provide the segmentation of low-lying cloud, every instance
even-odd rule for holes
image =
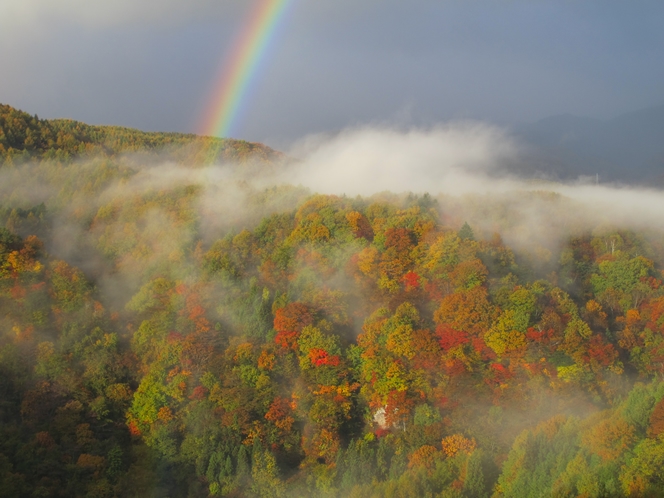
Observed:
[[[502,129],[479,123],[457,123],[426,129],[401,130],[387,127],[364,127],[347,130],[333,136],[314,136],[303,139],[290,152],[291,161],[284,164],[223,164],[194,168],[181,166],[168,159],[146,166],[139,156],[119,158],[115,178],[92,188],[88,183],[99,163],[92,161],[63,166],[35,165],[0,169],[0,207],[26,208],[44,201],[57,227],[48,249],[55,255],[69,260],[85,269],[104,273],[108,270],[95,248],[100,244],[112,247],[126,245],[124,238],[135,239],[138,260],[116,261],[115,268],[135,269],[149,266],[141,252],[149,248],[151,265],[179,259],[182,252],[201,242],[204,248],[230,231],[250,230],[265,216],[294,209],[308,194],[317,193],[384,199],[385,190],[396,194],[391,199],[403,199],[407,193],[428,194],[438,201],[442,222],[455,229],[467,220],[480,238],[490,238],[497,232],[513,249],[533,256],[551,270],[557,263],[559,254],[569,237],[595,231],[622,229],[654,232],[658,238],[664,234],[664,191],[584,182],[564,183],[518,177],[509,167],[521,160],[521,145]],[[194,222],[182,221],[167,204],[152,203],[149,209],[133,215],[131,204],[141,205],[148,198],[180,196],[186,186],[196,186],[194,197],[177,201]],[[141,232],[126,234],[125,220],[139,219]],[[115,214],[95,225],[99,209]],[[159,242],[165,236],[173,243]]]
[[[304,159],[288,173],[292,174],[291,182],[303,184],[318,192],[334,194],[367,195],[386,190],[396,192],[408,191],[437,193],[446,192],[459,194],[478,190],[483,175],[493,174],[518,154],[518,146],[502,129],[479,123],[463,123],[421,130],[417,129],[404,131],[387,128],[363,128],[347,130],[333,137],[313,136],[300,141],[290,154]]]
[[[542,178],[525,178],[514,173],[523,166],[525,149],[503,129],[480,123],[460,123],[426,129],[402,130],[370,127],[347,130],[333,137],[315,136],[303,140],[290,153],[302,159],[287,171],[281,181],[302,185],[321,193],[371,196],[382,191],[428,193],[438,199],[445,218],[457,224],[467,220],[485,237],[497,232],[518,250],[556,253],[569,237],[604,227],[608,230],[616,229],[664,231],[664,192],[655,189],[639,188],[615,184],[595,184],[594,179],[580,178],[576,181],[563,183]]]
[[[544,191],[555,192],[579,204],[575,214],[579,217],[590,216],[596,221],[611,222],[621,225],[643,227],[664,228],[664,194],[661,190],[631,187],[617,184],[595,184],[595,179],[580,178],[576,181],[564,183],[543,178],[523,178],[511,172],[511,165],[520,165],[522,149],[519,143],[502,129],[480,123],[461,123],[427,129],[418,129],[403,131],[387,128],[363,128],[348,130],[332,137],[316,136],[302,139],[290,154],[301,159],[281,179],[285,182],[304,185],[317,192],[332,194],[371,195],[382,191],[444,194],[454,196],[503,193],[512,191],[514,203],[520,202],[519,192]]]

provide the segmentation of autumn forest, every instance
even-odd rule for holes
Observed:
[[[579,202],[542,185],[498,194],[376,193],[368,196],[322,195],[300,184],[259,184],[251,180],[288,167],[289,157],[260,144],[171,133],[154,133],[61,120],[43,120],[2,104],[0,116],[0,497],[608,497],[664,496],[664,231],[661,226],[614,224],[606,218],[581,219]],[[534,222],[519,216],[534,209],[551,214],[552,223]]]

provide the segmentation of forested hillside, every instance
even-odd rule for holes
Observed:
[[[610,226],[564,226],[558,244],[508,247],[501,235],[515,232],[514,200],[575,214],[570,199],[544,191],[456,198],[386,193],[363,198],[315,194],[293,186],[258,188],[230,178],[219,191],[211,169],[204,180],[164,167],[146,172],[116,160],[118,152],[191,138],[124,131],[24,117],[24,125],[8,125],[11,109],[3,123],[5,153],[28,141],[28,129],[41,131],[21,158],[61,158],[0,169],[6,187],[0,194],[0,496],[180,497],[233,496],[423,497],[662,496],[664,492],[664,231]],[[66,162],[64,153],[81,158],[81,149],[58,148],[57,140],[79,126],[77,142],[120,143],[101,160]],[[35,176],[50,186],[44,192],[29,186]],[[491,218],[491,229],[476,225],[473,216]]]
[[[115,157],[121,154],[140,153],[144,156],[162,154],[162,159],[168,156],[180,162],[192,164],[207,164],[222,160],[243,161],[248,159],[266,161],[277,159],[280,154],[263,145],[237,140],[208,137],[177,133],[154,133],[114,126],[93,126],[67,119],[44,120],[0,103],[0,162],[25,162],[29,160],[43,160],[66,161],[77,158],[103,157]]]

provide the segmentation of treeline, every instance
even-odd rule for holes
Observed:
[[[636,233],[604,227],[566,240],[556,271],[544,275],[504,244],[498,234],[481,234],[467,224],[451,225],[430,196],[355,198],[316,195],[206,244],[201,233],[204,213],[196,209],[202,188],[181,185],[169,189],[121,192],[82,213],[49,213],[49,205],[1,211],[0,250],[0,483],[0,496],[467,496],[661,496],[664,492],[664,298],[661,247]],[[64,217],[84,230],[87,242],[109,269],[92,281],[80,269],[48,254],[42,241],[27,232],[55,235]],[[122,299],[108,291],[108,281],[124,276],[134,281],[133,294]]]
[[[122,154],[140,154],[144,160],[148,156],[167,157],[183,164],[211,164],[217,162],[243,162],[249,160],[261,162],[267,162],[282,158],[281,154],[261,144],[238,140],[196,136],[192,134],[147,132],[116,126],[94,126],[68,119],[43,120],[7,105],[0,104],[0,166],[4,163],[12,164],[43,160],[65,162],[78,158],[105,157],[113,158]]]

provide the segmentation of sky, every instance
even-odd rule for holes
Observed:
[[[664,103],[664,1],[430,0],[295,0],[256,74],[234,126],[234,137],[285,148],[303,136],[365,125],[430,126],[456,120],[480,120],[502,125],[536,121],[547,116],[566,113],[602,118]],[[66,117],[94,124],[113,124],[155,131],[198,132],[212,101],[217,78],[255,0],[0,0],[0,101],[44,118]]]

